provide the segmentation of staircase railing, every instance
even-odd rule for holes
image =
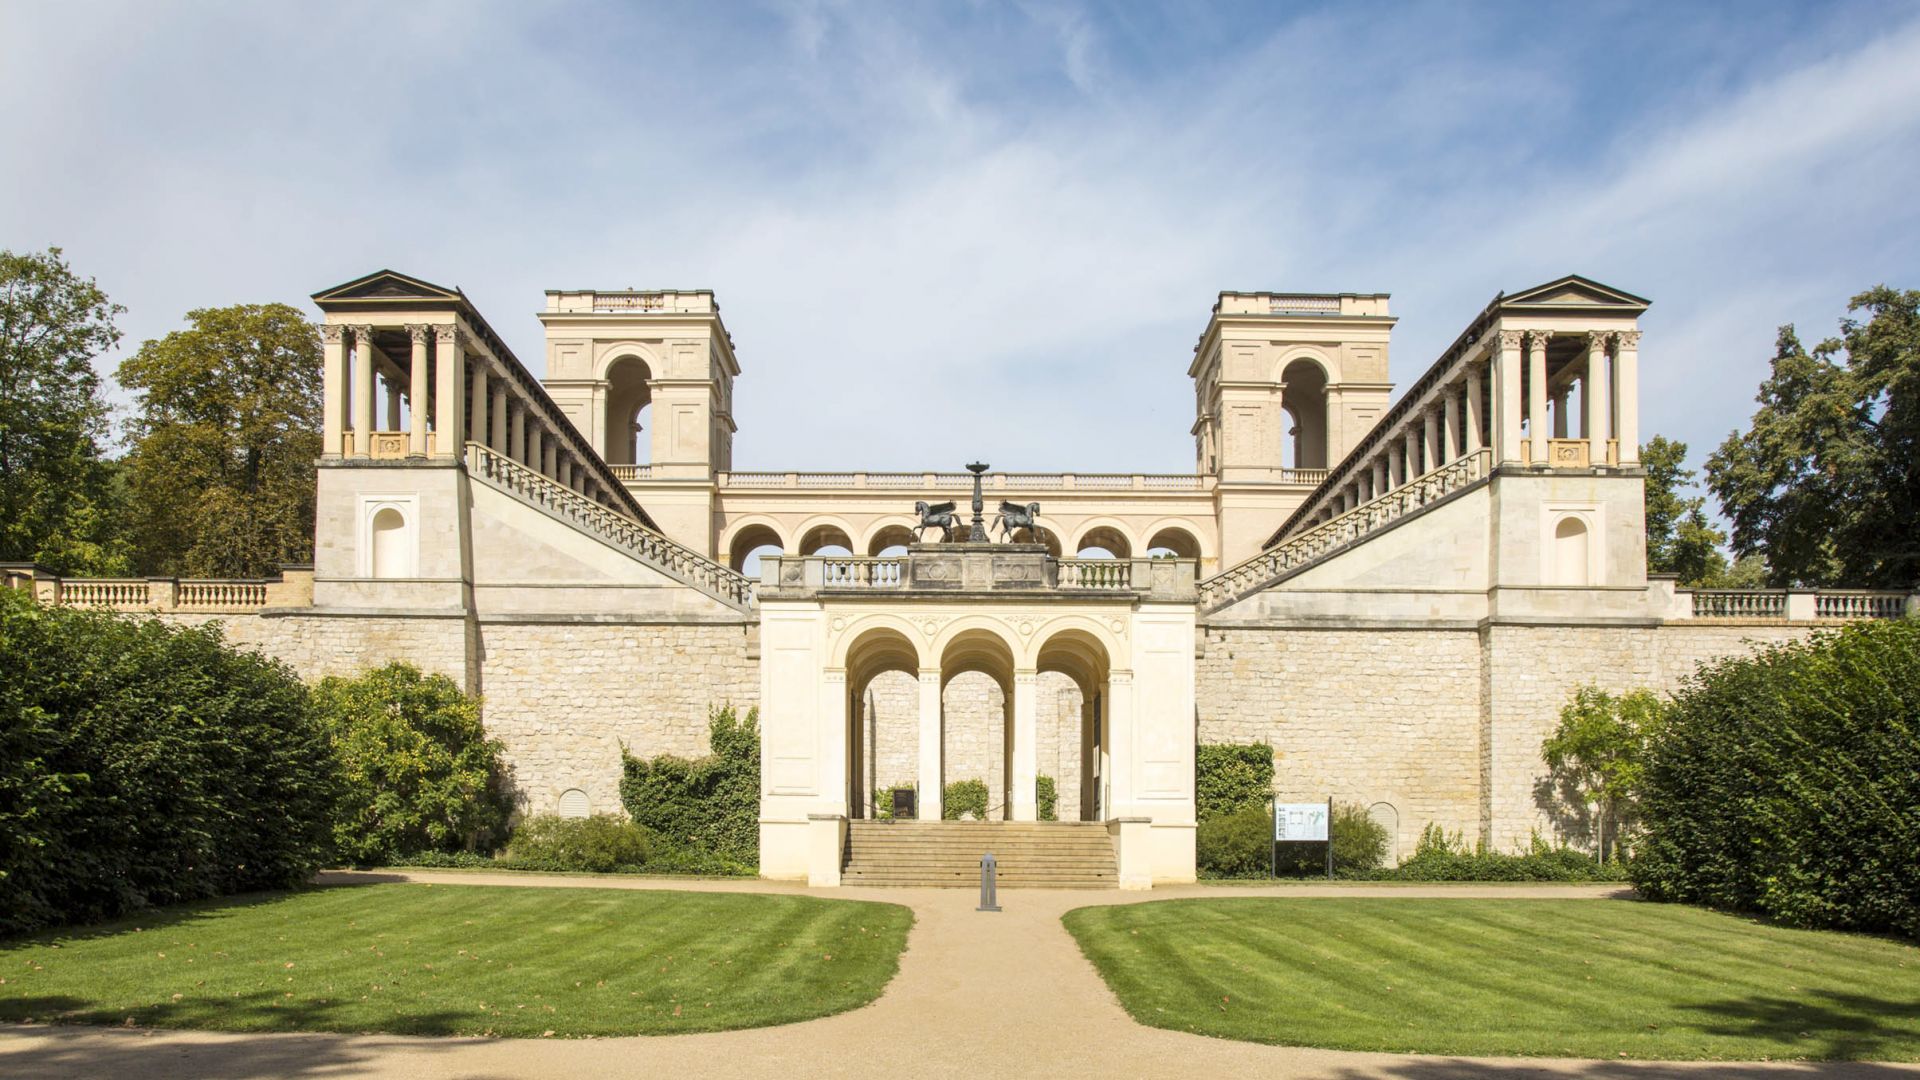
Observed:
[[[469,442],[467,448],[469,475],[543,509],[624,550],[671,577],[739,610],[749,610],[754,605],[754,583],[744,576],[539,473],[479,443]]]
[[[1277,581],[1332,552],[1354,542],[1426,506],[1489,477],[1492,469],[1492,453],[1486,448],[1468,454],[1309,529],[1299,533],[1237,565],[1199,583],[1202,611],[1213,611]]]

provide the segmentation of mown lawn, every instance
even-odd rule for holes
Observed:
[[[1920,948],[1895,941],[1841,933],[1789,930],[1689,907],[1623,901],[1530,899],[1260,898],[1167,901],[1083,908],[1068,913],[1064,923],[1134,1019],[1153,1026],[1256,1042],[1344,1049],[1446,1054],[1741,1060],[1769,1058],[1920,1060]]]
[[[721,1030],[785,1023],[829,1015],[871,1002],[895,973],[912,916],[905,906],[797,896],[593,889],[384,884],[255,896],[167,909],[119,922],[0,942],[0,1020],[103,1023],[245,1031],[325,1031],[526,1037],[608,1036]]]

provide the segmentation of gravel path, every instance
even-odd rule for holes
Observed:
[[[1203,1038],[1139,1026],[1127,1017],[1060,924],[1060,915],[1074,907],[1196,896],[1266,895],[1295,896],[1616,897],[1624,891],[1607,886],[1391,886],[1290,884],[1276,887],[1187,887],[1141,892],[1003,891],[998,915],[973,911],[977,896],[961,890],[843,889],[829,895],[907,903],[917,915],[899,975],[875,1004],[845,1014],[791,1026],[712,1034],[589,1040],[495,1040],[383,1036],[257,1035],[38,1026],[0,1027],[0,1076],[15,1080],[67,1077],[137,1077],[142,1080],[308,1077],[456,1078],[749,1077],[967,1078],[1034,1077],[1302,1077],[1443,1080],[1561,1076],[1646,1079],[1663,1076],[1920,1078],[1920,1067],[1876,1065],[1740,1065],[1443,1058],[1274,1047]],[[323,882],[405,880],[518,887],[578,886],[776,892],[805,890],[755,881],[702,882],[422,871],[403,874],[326,874]]]

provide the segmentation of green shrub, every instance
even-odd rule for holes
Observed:
[[[760,773],[760,741],[757,709],[750,710],[743,719],[729,706],[710,711],[709,756],[692,761],[665,754],[650,760],[635,758],[622,749],[623,775],[620,787],[621,801],[632,819],[652,831],[663,845],[696,856],[708,856],[730,865],[751,866],[757,864]]]
[[[957,781],[946,784],[943,789],[942,819],[947,820],[960,820],[964,814],[971,813],[976,820],[985,820],[988,808],[988,790],[984,781],[975,779]]]
[[[0,589],[0,865],[0,935],[104,918],[155,905],[303,884],[327,856],[335,786],[325,735],[313,718],[308,692],[286,665],[225,644],[217,627],[175,628],[154,620],[39,605],[23,594]]]
[[[1262,805],[1204,819],[1199,822],[1196,835],[1196,860],[1202,876],[1217,878],[1268,877],[1272,871],[1271,815],[1268,807]]]
[[[488,849],[504,838],[513,799],[501,765],[502,743],[485,736],[478,703],[445,675],[426,675],[412,665],[396,662],[353,678],[327,677],[315,688],[314,699],[327,730],[342,779],[342,796],[333,832],[340,857],[362,866],[418,852]]]
[[[1625,880],[1625,869],[1619,862],[1600,863],[1587,853],[1565,846],[1550,846],[1536,834],[1526,853],[1514,854],[1491,852],[1467,844],[1459,834],[1448,835],[1440,826],[1430,823],[1424,831],[1413,856],[1394,868],[1346,875],[1373,880],[1491,882],[1593,882]]]
[[[1356,874],[1377,869],[1384,860],[1390,838],[1386,828],[1371,817],[1364,806],[1350,803],[1335,805],[1331,830],[1335,874]],[[1277,871],[1282,875],[1325,875],[1327,867],[1327,849],[1325,843],[1289,843],[1279,848],[1276,857]]]
[[[1201,744],[1196,749],[1196,819],[1202,823],[1216,816],[1235,813],[1253,807],[1266,808],[1272,796],[1274,772],[1272,746],[1263,744]]]
[[[1058,794],[1056,782],[1051,776],[1037,776],[1036,790],[1037,819],[1043,821],[1058,821]]]
[[[1633,864],[1635,884],[1649,897],[1760,912],[1790,925],[1880,931],[1920,938],[1920,689],[1920,621],[1905,619],[1863,624],[1703,667],[1675,698],[1650,745],[1640,804],[1643,833]]]
[[[534,816],[518,823],[505,849],[505,860],[518,868],[602,873],[643,868],[649,863],[655,845],[651,834],[644,827],[618,814],[597,814],[583,818],[565,818],[553,815]]]

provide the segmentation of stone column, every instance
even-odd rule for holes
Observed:
[[[545,475],[545,459],[546,443],[544,429],[537,420],[529,421],[525,464],[535,472]]]
[[[849,815],[849,748],[847,741],[849,730],[848,716],[850,707],[847,674],[844,668],[828,668],[823,670],[820,686],[820,730],[824,735],[820,763],[820,803],[826,814]]]
[[[1013,700],[1012,761],[1012,788],[1007,799],[1011,821],[1037,821],[1037,793],[1036,786],[1038,771],[1037,710],[1037,672],[1033,670],[1016,670],[1012,685]]]
[[[1496,420],[1493,430],[1494,458],[1498,463],[1525,463],[1520,444],[1522,424],[1521,397],[1522,332],[1502,330],[1498,332],[1497,350],[1493,364],[1493,378]]]
[[[940,820],[942,812],[942,726],[941,673],[938,668],[921,668],[918,673],[920,694],[917,809],[921,820]]]
[[[1410,420],[1403,436],[1404,448],[1403,452],[1404,464],[1404,482],[1409,482],[1425,471],[1421,462],[1420,443],[1422,432]]]
[[[1460,438],[1460,429],[1458,415],[1459,402],[1455,398],[1454,392],[1450,386],[1442,395],[1441,414],[1442,428],[1441,433],[1442,459],[1443,463],[1452,461],[1463,455],[1465,451]]]
[[[541,471],[549,477],[557,480],[559,475],[558,462],[558,436],[550,431],[543,434],[542,444]]]
[[[1586,363],[1582,391],[1585,410],[1584,433],[1589,442],[1589,463],[1596,466],[1612,464],[1608,454],[1608,442],[1613,436],[1611,397],[1609,392],[1612,375],[1608,368],[1606,352],[1611,332],[1589,332]]]
[[[1134,732],[1132,671],[1128,670],[1114,670],[1109,673],[1106,701],[1108,730],[1107,739],[1109,800],[1107,817],[1128,816],[1135,814],[1133,780],[1138,743]]]
[[[430,409],[428,343],[434,328],[425,324],[409,324],[407,328],[411,341],[410,392],[411,407],[410,420],[409,456],[423,458],[427,456]]]
[[[1481,448],[1484,425],[1482,390],[1478,365],[1468,364],[1466,378],[1463,441],[1466,452],[1473,452]]]
[[[528,426],[525,408],[517,403],[512,403],[510,407],[511,411],[509,438],[507,453],[510,459],[525,464]]]
[[[442,325],[437,327],[435,398],[433,421],[436,436],[435,456],[442,459],[455,458],[462,454],[464,441],[464,346],[458,326]]]
[[[1390,455],[1384,446],[1373,462],[1373,497],[1377,498],[1387,493],[1392,485]]]
[[[1444,406],[1444,397],[1442,401],[1424,412],[1423,420],[1424,434],[1422,447],[1426,467],[1424,471],[1431,471],[1438,468],[1448,460],[1445,447],[1441,440],[1441,416]]]
[[[1571,386],[1564,386],[1557,394],[1553,395],[1551,407],[1553,418],[1553,438],[1560,439],[1568,438],[1570,434],[1567,412],[1571,390]]]
[[[472,440],[485,443],[489,437],[490,427],[488,411],[490,397],[486,365],[476,357],[471,367],[469,395],[472,405]]]
[[[398,383],[383,381],[385,404],[383,426],[383,430],[396,431],[401,430],[401,395]]]
[[[491,430],[488,445],[499,454],[507,454],[509,438],[508,431],[510,407],[506,385],[506,379],[497,380],[492,390],[492,402],[490,412]]]
[[[341,455],[344,427],[346,372],[347,361],[343,326],[336,324],[323,324],[320,329],[323,343],[323,458],[337,458]]]
[[[1638,420],[1637,347],[1641,332],[1635,330],[1616,333],[1615,358],[1613,368],[1615,391],[1614,399],[1618,420],[1619,463],[1623,465],[1638,464]]]
[[[1548,464],[1547,445],[1547,344],[1551,337],[1551,332],[1535,330],[1527,332],[1529,364],[1528,375],[1530,384],[1528,392],[1529,400],[1528,425],[1530,440],[1529,464]]]
[[[351,422],[354,434],[352,457],[357,458],[370,457],[372,442],[372,387],[375,363],[374,359],[373,328],[369,325],[354,326],[355,348],[356,353],[351,380]]]

